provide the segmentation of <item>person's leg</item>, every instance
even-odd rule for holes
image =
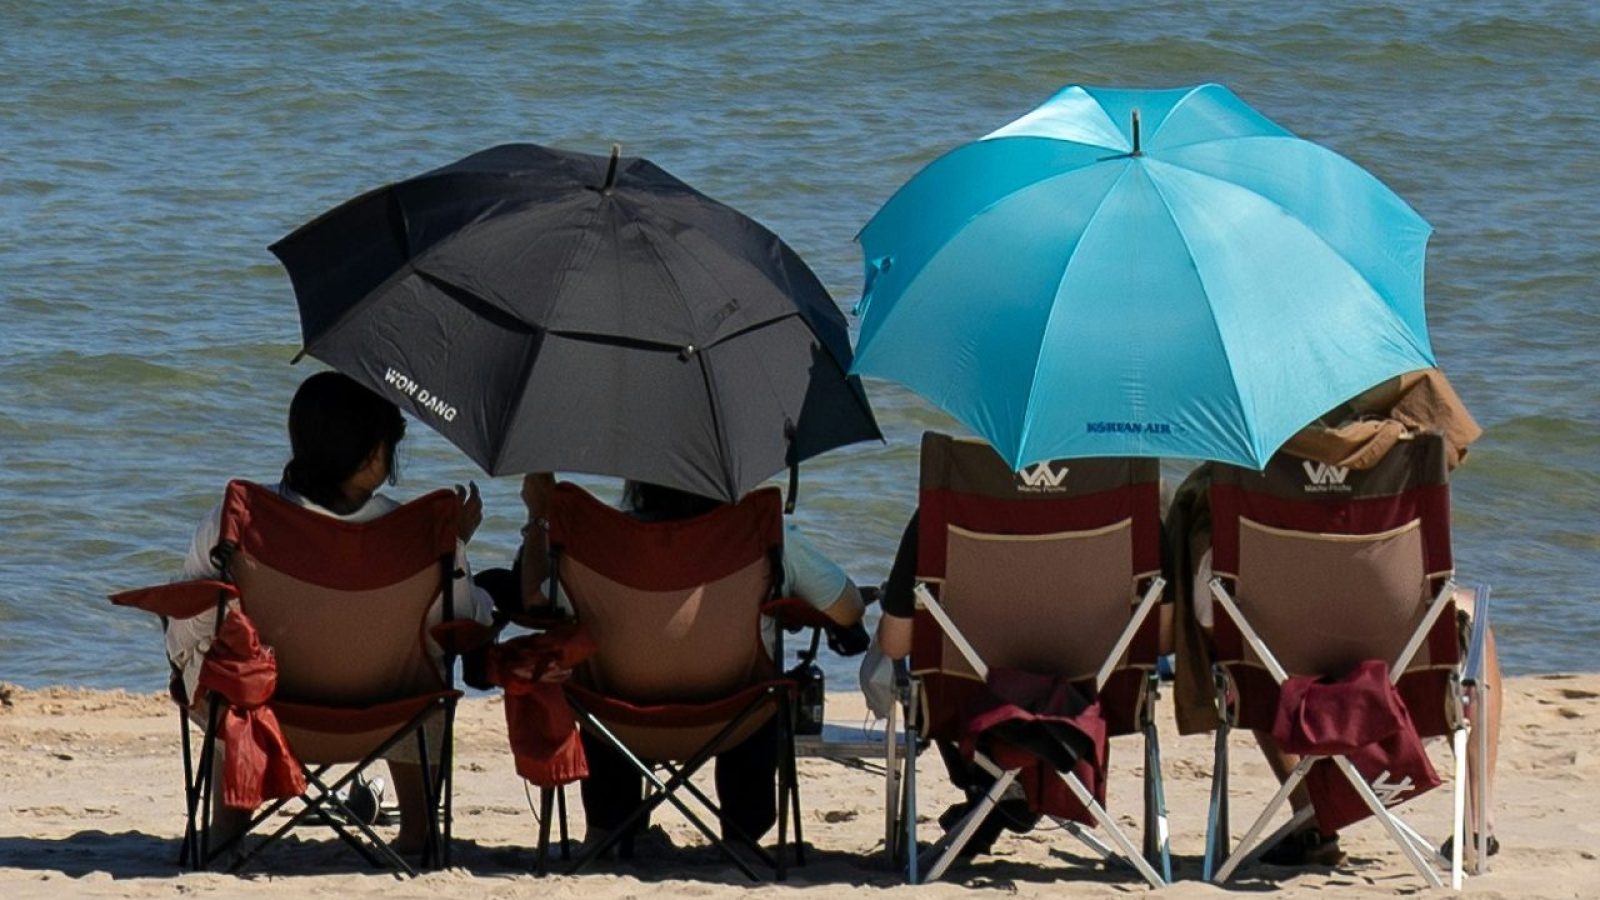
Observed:
[[[1270,731],[1254,730],[1252,733],[1262,753],[1279,784],[1284,783],[1301,760],[1300,756],[1283,752]],[[1310,806],[1310,799],[1304,778],[1291,793],[1289,798],[1292,809],[1297,812]]]
[[[960,853],[963,858],[987,853],[1005,828],[1021,834],[1032,830],[1039,818],[1030,809],[1018,782],[1014,782],[974,832]],[[965,792],[966,799],[946,809],[939,817],[939,825],[947,831],[953,830],[995,782],[987,771],[964,758],[955,742],[935,741],[952,784]]]
[[[643,779],[628,760],[604,741],[583,731],[581,735],[590,775],[579,783],[587,830],[585,842],[600,842],[624,822],[643,799]],[[636,833],[649,825],[647,817],[632,829]]]
[[[1495,834],[1495,778],[1503,698],[1503,682],[1492,628],[1486,635],[1484,666],[1482,676],[1487,695],[1485,709],[1468,713],[1474,727],[1484,727],[1487,731],[1487,759],[1482,761],[1488,809],[1480,813],[1476,806],[1477,791],[1474,785],[1468,794],[1473,831],[1480,827],[1491,836]],[[1469,736],[1468,747],[1469,774],[1479,765],[1477,736]]]
[[[206,843],[209,851],[214,851],[243,834],[256,810],[233,809],[223,803],[224,757],[224,742],[219,739],[214,742],[211,770],[211,798],[210,827]]]
[[[780,731],[775,716],[744,741],[716,756],[714,763],[717,802],[721,809],[721,829],[724,840],[731,837],[731,823],[758,843],[777,819],[776,777],[779,754]]]
[[[407,762],[390,759],[388,765],[399,811],[400,821],[399,833],[391,845],[396,852],[406,856],[421,853],[427,842],[428,804],[422,765],[415,762]],[[434,768],[433,777],[438,778],[438,770]]]
[[[1310,864],[1330,866],[1339,864],[1344,858],[1336,832],[1324,836],[1314,814],[1306,825],[1288,835],[1260,855],[1261,861],[1274,865],[1297,866]],[[1269,766],[1278,782],[1282,785],[1300,762],[1301,756],[1284,752],[1270,732],[1256,729],[1253,734]],[[1290,794],[1289,802],[1296,813],[1311,806],[1310,795],[1303,779]]]

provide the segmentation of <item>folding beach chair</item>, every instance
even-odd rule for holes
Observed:
[[[899,798],[891,797],[912,883],[924,868],[930,881],[940,877],[1020,771],[1002,769],[980,747],[974,761],[997,779],[973,809],[929,853],[931,865],[916,857],[916,737],[953,742],[962,739],[961,712],[985,693],[990,669],[1015,670],[1064,682],[1087,703],[1098,703],[1107,735],[1143,734],[1145,746],[1144,855],[1134,845],[1075,772],[1062,772],[1067,787],[1085,813],[1085,823],[1065,820],[1060,824],[1106,859],[1123,859],[1154,887],[1171,879],[1158,741],[1153,717],[1160,622],[1154,614],[1165,583],[1160,577],[1159,471],[1156,460],[1085,459],[1040,463],[1015,474],[987,444],[929,432],[922,440],[916,609],[910,665],[898,678],[907,738]],[[1097,839],[1087,822],[1103,831],[1111,845]]]
[[[633,825],[663,803],[671,803],[742,872],[756,881],[755,871],[682,797],[683,793],[717,818],[720,808],[690,780],[717,753],[734,748],[776,716],[779,733],[777,777],[778,842],[774,858],[752,836],[731,828],[732,840],[774,870],[778,879],[785,877],[788,833],[792,813],[797,857],[801,854],[799,807],[792,733],[792,682],[781,677],[761,641],[761,617],[782,577],[782,496],[776,488],[758,489],[739,502],[684,521],[645,522],[605,505],[575,485],[562,482],[552,492],[548,517],[552,597],[558,587],[597,649],[568,682],[565,693],[581,728],[623,756],[653,789],[605,841],[593,844],[570,867],[574,873],[623,839]],[[544,790],[538,858],[541,870],[548,854],[552,791]]]
[[[1441,886],[1435,863],[1449,870],[1452,886],[1460,886],[1468,706],[1483,707],[1480,670],[1488,617],[1488,590],[1480,589],[1466,655],[1453,596],[1447,471],[1443,440],[1434,433],[1399,443],[1374,469],[1354,470],[1277,454],[1262,473],[1217,464],[1210,492],[1213,538],[1214,653],[1219,726],[1203,876],[1222,883],[1241,865],[1309,821],[1314,811],[1308,807],[1267,838],[1257,841],[1278,808],[1301,781],[1346,796],[1345,810],[1317,813],[1321,826],[1330,815],[1348,822],[1372,814],[1430,886]],[[1387,679],[1372,677],[1373,696],[1397,697],[1419,737],[1451,736],[1455,759],[1452,859],[1446,861],[1390,808],[1415,796],[1423,780],[1404,778],[1399,769],[1362,774],[1348,752],[1308,752],[1248,830],[1238,848],[1229,854],[1227,736],[1232,727],[1272,731],[1284,694],[1294,722],[1316,721],[1323,730],[1358,732],[1372,707],[1345,699],[1321,709],[1293,706],[1305,690],[1337,690],[1355,674],[1385,672],[1372,660],[1386,665]],[[1432,775],[1424,753],[1418,748],[1424,775]]]
[[[216,690],[188,698],[176,671],[172,683],[181,723],[187,817],[179,863],[200,869],[239,847],[245,836],[264,825],[291,801],[299,801],[294,813],[232,862],[236,871],[266,846],[301,824],[324,824],[371,863],[415,875],[415,869],[347,806],[341,796],[367,767],[407,741],[414,741],[430,812],[424,866],[449,865],[452,723],[459,691],[452,689],[449,658],[442,673],[425,647],[426,613],[442,592],[444,620],[450,622],[458,501],[451,491],[434,492],[367,523],[347,523],[303,508],[258,485],[236,480],[228,485],[222,507],[221,538],[213,553],[222,570],[222,581],[183,582],[114,595],[111,601],[174,619],[216,609],[219,637],[228,618],[243,613],[276,663],[276,685],[268,697],[229,700]],[[306,791],[260,807],[241,834],[220,844],[210,840],[214,758],[228,716],[250,714],[261,705],[271,711],[304,778]],[[190,745],[191,719],[203,726],[198,761]]]

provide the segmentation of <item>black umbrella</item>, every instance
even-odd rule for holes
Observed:
[[[753,220],[697,192],[646,159],[597,156],[518,144],[493,147],[434,171],[355,197],[271,246],[294,281],[306,352],[391,398],[456,444],[492,475],[547,470],[619,475],[732,501],[780,469],[842,444],[881,437],[858,379],[845,377],[852,357],[844,318],[815,275],[784,242]]]

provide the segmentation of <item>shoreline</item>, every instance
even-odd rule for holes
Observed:
[[[455,868],[406,881],[372,871],[330,837],[309,831],[301,848],[277,848],[245,876],[178,872],[173,864],[182,823],[179,751],[172,705],[163,694],[57,687],[30,689],[0,684],[0,742],[10,761],[0,772],[0,891],[7,898],[74,896],[138,898],[184,894],[298,896],[313,893],[365,896],[399,892],[408,897],[573,896],[618,900],[640,895],[728,898],[749,888],[735,870],[721,862],[675,812],[654,816],[672,849],[643,842],[637,860],[605,864],[578,876],[532,876],[536,824],[507,748],[500,697],[476,696],[463,701],[457,732]],[[1600,897],[1600,826],[1589,813],[1600,804],[1600,753],[1593,745],[1600,717],[1600,673],[1552,673],[1508,678],[1496,815],[1502,850],[1482,879],[1469,878],[1463,896]],[[1044,830],[1001,837],[992,854],[952,870],[950,882],[906,888],[882,858],[882,778],[823,760],[801,759],[800,776],[808,865],[793,869],[787,884],[761,890],[822,896],[886,891],[938,898],[999,895],[1112,897],[1146,890],[1131,872],[1105,869],[1065,833]],[[1368,820],[1341,833],[1349,861],[1334,869],[1247,868],[1230,888],[1283,896],[1400,897],[1425,889],[1379,826]],[[1213,742],[1208,735],[1178,738],[1172,725],[1169,690],[1158,710],[1176,878],[1195,879],[1199,873]],[[1247,735],[1232,743],[1235,834],[1242,832],[1275,785]],[[1137,816],[1140,748],[1136,738],[1113,740],[1110,811],[1125,823]],[[1441,746],[1430,753],[1447,784],[1408,807],[1408,815],[1427,836],[1443,836],[1449,816],[1449,752]],[[956,799],[935,754],[927,754],[920,769],[921,813],[930,820]],[[835,689],[827,703],[830,723],[859,723],[866,713],[858,693]],[[1219,896],[1218,887],[1181,879],[1152,897]],[[570,796],[576,834],[583,831],[576,792]],[[938,830],[931,821],[920,830],[926,841]]]

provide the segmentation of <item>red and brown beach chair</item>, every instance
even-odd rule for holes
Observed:
[[[1209,494],[1213,528],[1214,667],[1220,716],[1204,877],[1224,882],[1241,865],[1315,817],[1325,832],[1372,815],[1431,887],[1442,885],[1435,864],[1449,870],[1453,885],[1460,886],[1468,706],[1482,704],[1479,671],[1488,612],[1487,589],[1480,590],[1467,654],[1455,605],[1444,441],[1434,433],[1398,443],[1373,469],[1357,470],[1277,454],[1261,472],[1217,464]],[[1229,855],[1227,734],[1232,727],[1273,732],[1303,758],[1237,846]],[[1450,735],[1455,753],[1453,859],[1446,861],[1391,809],[1438,783],[1418,738]],[[1314,802],[1266,839],[1257,840],[1294,788],[1305,780]]]
[[[713,756],[736,746],[776,716],[779,732],[776,855],[767,853],[754,836],[732,831],[728,836],[784,878],[791,813],[798,855],[800,826],[791,719],[793,683],[781,677],[761,640],[761,617],[782,578],[782,496],[776,488],[758,489],[739,502],[684,521],[645,522],[605,505],[574,484],[562,483],[554,488],[547,517],[551,557],[551,597],[558,590],[572,605],[578,624],[594,643],[594,652],[569,682],[565,694],[582,728],[624,757],[653,790],[607,840],[591,844],[570,869],[575,872],[623,839],[631,827],[664,802],[672,804],[741,871],[755,880],[755,870],[680,796],[684,793],[717,818],[718,806],[689,780]],[[541,868],[548,852],[549,791],[544,795],[539,854]]]
[[[964,716],[979,708],[991,718],[996,705],[985,696],[1006,693],[1001,682],[1072,699],[1100,715],[1078,720],[1096,738],[1062,776],[1069,811],[1053,813],[1069,831],[1107,859],[1123,859],[1154,887],[1170,878],[1159,748],[1153,717],[1159,636],[1160,560],[1159,472],[1156,460],[1082,459],[1042,463],[1014,473],[987,444],[928,432],[922,442],[918,545],[918,599],[908,680],[901,685],[904,720],[923,738],[977,746],[973,760],[996,779],[985,795],[931,852],[928,880],[939,878],[1010,784],[1022,773],[1020,766],[999,764],[995,757],[1024,739],[1011,734],[990,744],[971,734]],[[1145,844],[1143,855],[1104,810],[1105,736],[1136,734],[1145,737]],[[911,882],[923,863],[916,858],[916,753],[905,754],[898,809]],[[1062,802],[1060,789],[1052,805],[1030,796],[1030,806],[1051,811]],[[1094,836],[1095,826],[1107,834],[1109,846]]]
[[[303,508],[258,485],[236,480],[228,485],[222,507],[221,538],[213,553],[222,570],[222,581],[184,582],[114,595],[112,601],[174,619],[217,610],[219,640],[213,644],[201,682],[219,687],[188,698],[175,672],[172,693],[180,708],[187,816],[180,863],[199,869],[240,847],[243,839],[294,800],[300,807],[261,841],[232,859],[236,870],[267,845],[301,824],[324,824],[371,863],[414,874],[416,870],[343,802],[341,795],[369,765],[411,740],[423,774],[429,815],[424,866],[449,865],[452,728],[458,692],[452,688],[449,658],[442,673],[425,646],[427,612],[442,592],[445,622],[451,620],[458,500],[451,491],[434,492],[367,523],[347,523]],[[285,790],[255,813],[244,832],[220,843],[210,840],[211,793],[238,785],[213,783],[213,758],[222,736],[241,722],[275,719],[289,750],[287,761],[303,780],[304,791]],[[223,635],[252,627],[263,650],[248,658],[223,654]],[[228,768],[251,755],[249,746],[229,740]],[[191,752],[190,719],[204,726],[198,761]],[[246,678],[213,677],[229,670]]]

